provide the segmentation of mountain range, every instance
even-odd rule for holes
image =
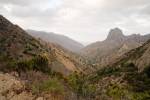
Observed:
[[[45,41],[48,42],[54,43],[58,44],[67,49],[73,52],[78,52],[83,48],[85,47],[80,43],[74,40],[73,40],[70,38],[66,36],[57,34],[50,32],[49,33],[40,31],[31,30],[27,30],[28,33],[36,38],[40,38]]]

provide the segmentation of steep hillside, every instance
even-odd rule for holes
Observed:
[[[83,57],[75,53],[71,52],[59,45],[47,42],[45,45],[50,46],[52,49],[53,47],[53,52],[55,55],[55,59],[56,57],[57,61],[61,62],[62,64],[58,65],[60,64],[54,61],[55,62],[52,62],[51,66],[53,66],[52,69],[56,70],[54,71],[58,71],[62,73],[64,73],[64,71],[66,75],[66,72],[63,67],[61,67],[63,63],[64,66],[65,65],[67,68],[68,69],[72,71],[72,72],[75,71],[81,72],[85,74],[88,74],[93,72],[97,70],[92,66],[93,65],[88,64],[88,60],[87,60]],[[42,41],[43,43],[43,40],[39,40]]]
[[[56,34],[54,33],[48,33],[40,31],[28,30],[27,31],[28,33],[33,36],[37,38],[40,38],[48,42],[55,43],[56,43],[69,50],[73,52],[77,52],[83,48],[84,46],[80,43],[65,36]]]
[[[110,31],[108,36],[106,40],[99,42],[94,43],[88,46],[83,49],[82,48],[81,54],[85,55],[89,60],[90,58],[91,63],[98,65],[104,66],[108,65],[112,63],[124,54],[132,49],[136,48],[140,46],[144,43],[149,39],[150,39],[150,35],[142,35],[144,36],[137,34],[135,34],[127,36],[123,35],[122,31],[120,29],[116,28]]]
[[[95,89],[93,93],[93,98],[92,96],[90,100],[149,100],[150,96],[150,52],[150,40],[149,40],[141,46],[126,53],[115,63],[106,67],[104,67],[98,70],[98,71],[88,75],[83,78],[84,82],[83,84],[93,85],[91,86],[95,87]]]
[[[150,40],[149,40],[141,46],[126,53],[118,59],[117,63],[114,63],[114,65],[116,65],[126,63],[133,63],[136,67],[137,65],[137,67],[139,71],[143,71],[146,67],[150,65]]]
[[[73,79],[69,79],[68,76],[69,75],[74,72],[84,74],[81,72],[85,72],[86,68],[86,64],[85,66],[83,62],[81,62],[78,56],[73,55],[66,50],[61,47],[61,46],[50,43],[47,43],[41,40],[38,40],[29,35],[22,29],[18,26],[13,24],[5,18],[4,17],[0,15],[0,100],[55,100],[77,100],[78,97],[76,93],[72,87],[69,83]]]
[[[33,37],[29,35],[22,29],[19,26],[15,25],[14,25],[2,16],[0,16],[0,56],[0,67],[1,71],[2,69],[6,71],[9,69],[5,67],[10,65],[11,66],[17,63],[21,62],[25,62],[27,60],[29,63],[29,60],[38,59],[38,56],[43,56],[40,58],[48,58],[48,66],[56,71],[60,72],[65,75],[67,75],[71,72],[76,71],[82,71],[82,68],[79,62],[73,58],[72,57],[72,56],[63,51],[61,48],[56,48],[56,46],[54,45],[49,45],[49,43],[45,43],[45,42],[34,39]]]

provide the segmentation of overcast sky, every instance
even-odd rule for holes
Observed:
[[[109,30],[112,28],[118,27],[121,28],[126,35],[134,33],[138,33],[143,34],[150,33],[150,0],[0,0],[0,14],[1,14],[6,17],[14,23],[20,25],[22,28],[27,29],[41,30],[49,32],[54,32],[68,36],[74,39],[83,43],[87,43],[94,42],[98,40],[104,40],[108,34]]]

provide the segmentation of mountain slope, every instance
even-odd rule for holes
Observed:
[[[40,31],[28,30],[27,31],[28,33],[33,36],[37,38],[41,38],[43,40],[48,41],[46,42],[56,43],[69,50],[73,52],[77,52],[84,47],[84,46],[76,41],[73,40],[65,36],[56,34],[54,33],[48,33]]]
[[[149,40],[141,46],[126,53],[120,57],[120,59],[111,65],[104,67],[93,73],[87,76],[86,75],[87,79],[86,78],[85,83],[91,84],[95,86],[96,88],[95,92],[93,94],[96,96],[92,99],[95,100],[138,100],[149,100],[150,96],[150,84],[149,86],[150,80],[150,40]]]
[[[67,82],[69,81],[68,76],[69,75],[73,72],[80,73],[85,72],[84,70],[86,67],[80,60],[78,56],[70,55],[73,53],[70,53],[61,47],[61,46],[35,39],[18,26],[13,24],[5,18],[4,17],[0,15],[0,100],[39,100],[77,100],[77,96],[75,91],[71,88],[71,85]]]
[[[70,55],[65,52],[60,48],[53,44],[46,43],[43,41],[36,40],[36,39],[31,36],[18,26],[13,24],[2,16],[0,16],[0,56],[0,68],[1,70],[4,69],[8,70],[9,69],[5,67],[9,65],[12,65],[19,62],[33,60],[38,58],[38,56],[40,56],[48,58],[48,61],[49,65],[48,65],[50,68],[62,73],[62,74],[67,75],[71,72],[76,71],[82,71],[82,68],[79,62],[76,61],[78,60],[74,60],[74,58]],[[77,65],[79,66],[76,66]]]
[[[108,65],[112,63],[124,54],[132,49],[136,48],[140,46],[144,43],[149,39],[150,39],[150,35],[142,35],[144,36],[136,34],[135,34],[127,36],[123,35],[123,34],[121,30],[117,28],[110,30],[109,34],[106,40],[99,42],[94,43],[90,45],[89,45],[81,50],[81,54],[85,55],[86,56],[90,59],[91,63],[93,63],[99,65],[104,66]]]
[[[125,63],[133,63],[136,67],[137,65],[137,67],[139,71],[143,71],[144,69],[150,65],[150,40],[149,40],[146,42],[141,46],[126,53],[122,56],[119,58],[117,63],[114,63],[115,65]]]

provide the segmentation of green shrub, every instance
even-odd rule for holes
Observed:
[[[78,72],[75,72],[71,74],[68,76],[68,82],[72,89],[73,89],[77,92],[78,92],[80,85],[79,87],[80,83],[79,85],[80,81],[79,76],[77,73]]]
[[[131,63],[125,62],[127,63],[122,63],[121,66],[121,71],[124,72],[134,72],[138,71],[138,68],[133,64],[135,63]]]
[[[33,69],[38,70],[43,72],[47,72],[49,70],[48,65],[48,58],[45,56],[40,55],[32,59],[32,63]]]
[[[94,95],[96,91],[96,86],[93,84],[83,84],[82,91],[82,96],[88,97],[89,96],[94,96]]]
[[[149,85],[150,81],[150,79],[145,73],[133,72],[129,72],[131,73],[127,73],[124,77],[124,80],[126,80],[130,86],[133,92],[142,92],[149,91],[150,89],[150,83]]]
[[[30,61],[24,60],[25,61],[21,61],[17,62],[17,66],[16,69],[18,72],[23,71],[32,70],[33,69],[31,65]]]
[[[0,42],[1,44],[5,42],[7,39],[5,38],[0,38]]]
[[[48,65],[49,63],[48,58],[46,56],[42,55],[39,55],[29,60],[25,60],[19,61],[16,63],[16,69],[14,69],[18,71],[18,72],[22,71],[35,70],[40,71],[46,73],[51,73],[51,70]]]
[[[112,84],[107,90],[107,95],[111,97],[112,98],[114,99],[112,100],[124,100],[122,99],[129,100],[130,100],[129,97],[130,96],[126,94],[128,94],[128,92],[125,88],[125,86],[123,89],[123,87],[116,84]],[[126,98],[127,99],[125,99],[125,98]]]
[[[84,75],[82,74],[80,74],[76,72],[72,73],[69,77],[68,75],[68,79],[67,79],[70,86],[77,94],[77,96],[92,97],[94,94],[96,90],[96,89],[95,85],[91,84],[87,82]]]
[[[33,84],[32,88],[32,92],[35,93],[49,92],[52,93],[63,94],[64,92],[64,88],[63,84],[62,84],[57,80],[59,79],[54,78],[52,79],[50,79],[40,83]]]
[[[140,93],[131,93],[131,99],[129,100],[149,100],[150,98],[150,93],[148,92],[144,92]]]
[[[119,68],[113,67],[106,67],[104,68],[103,68],[98,71],[97,70],[97,75],[101,77],[109,76],[110,75],[117,74],[117,73],[119,70]]]
[[[112,100],[149,100],[150,98],[150,92],[137,92],[131,91],[128,89],[122,86],[116,85],[118,84],[114,84],[108,88],[107,91],[107,95],[111,97],[112,98],[114,99]]]
[[[144,75],[145,73],[150,79],[150,65],[146,67],[145,68],[143,71]]]

